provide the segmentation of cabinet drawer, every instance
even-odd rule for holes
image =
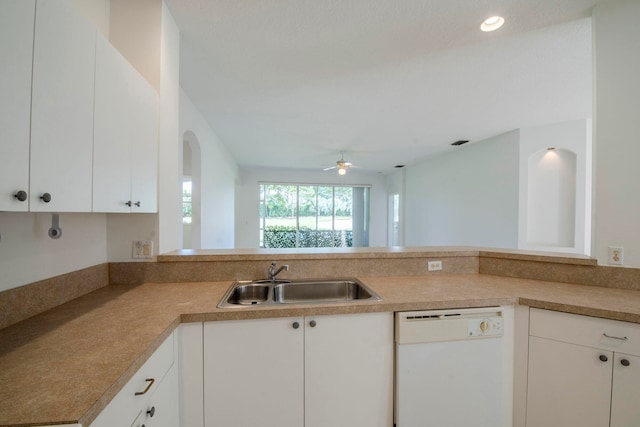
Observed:
[[[640,355],[640,325],[632,323],[552,311],[533,308],[530,311],[530,335],[585,346],[635,355]]]
[[[91,425],[91,427],[110,427],[124,425],[129,426],[142,410],[146,408],[147,403],[174,362],[174,334],[171,334],[151,356],[112,400]]]

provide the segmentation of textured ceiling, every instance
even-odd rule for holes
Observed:
[[[181,31],[181,85],[241,166],[288,167],[318,169],[333,165],[343,150],[346,159],[371,172],[389,172],[397,164],[411,164],[432,154],[455,149],[448,144],[462,138],[474,142],[520,127],[591,117],[592,89],[591,9],[598,0],[190,0],[168,0],[168,5]],[[482,33],[478,28],[482,20],[496,13],[505,17],[505,27],[493,33]]]

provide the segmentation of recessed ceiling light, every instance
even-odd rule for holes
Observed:
[[[488,32],[496,30],[500,28],[504,23],[504,18],[500,16],[493,16],[489,18],[488,18],[481,24],[480,29],[485,32]]]

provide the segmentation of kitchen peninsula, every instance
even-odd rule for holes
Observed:
[[[111,284],[0,331],[0,426],[78,423],[88,426],[166,338],[181,324],[224,320],[269,318],[505,305],[540,308],[636,323],[640,323],[640,293],[637,289],[637,270],[600,267],[591,258],[469,248],[363,248],[334,253],[278,253],[261,250],[184,251],[160,256],[157,263],[109,264]],[[221,309],[215,307],[234,280],[262,278],[272,260],[291,265],[283,277],[356,277],[382,297],[382,301],[356,304],[343,303],[261,308]],[[443,272],[427,272],[427,260],[442,260]],[[207,275],[215,279],[202,280]]]

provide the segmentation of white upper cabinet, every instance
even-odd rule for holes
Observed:
[[[0,171],[0,211],[65,212],[157,212],[158,140],[158,95],[151,86],[67,0],[0,0],[0,158],[4,162]]]
[[[28,211],[28,206],[30,109],[31,103],[31,79],[35,4],[35,0],[0,0],[0,157],[2,164],[0,171],[0,211]]]
[[[65,1],[57,0],[37,0],[36,11],[33,68],[31,133],[31,170],[30,211],[40,211],[91,212],[94,90],[96,29]]]
[[[157,206],[158,101],[156,92],[107,40],[98,35],[96,50],[95,121],[93,162],[93,212],[156,212]]]

